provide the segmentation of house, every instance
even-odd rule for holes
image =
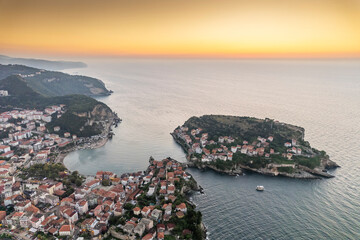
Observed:
[[[133,232],[134,230],[134,233],[140,235],[138,236],[142,236],[145,231],[146,228],[145,225],[146,224],[140,223],[134,228]]]
[[[70,222],[75,223],[78,219],[78,213],[73,209],[70,208],[68,209],[64,212],[64,217],[68,219],[69,221]]]
[[[43,215],[39,213],[37,214],[35,214],[30,220],[30,224],[31,224],[33,228],[38,229],[42,221],[45,219],[44,215]]]
[[[100,180],[99,179],[95,179],[85,184],[85,186],[91,188],[91,189],[95,188],[95,187],[100,185]]]
[[[154,238],[153,234],[149,233],[145,235],[142,239],[143,240],[153,240]]]
[[[141,223],[143,223],[148,231],[149,230],[152,228],[153,228],[153,221],[149,219],[145,218],[142,218],[140,222]]]
[[[63,225],[59,230],[59,236],[71,236],[73,234],[74,230],[74,229],[73,225]]]
[[[8,151],[0,155],[1,157],[8,158],[12,157],[14,155],[14,151]]]
[[[61,182],[59,182],[55,184],[54,191],[61,190],[63,189],[63,183]]]
[[[84,199],[82,200],[81,200],[77,202],[76,203],[75,207],[79,214],[81,215],[85,214],[88,210],[88,202]]]
[[[95,216],[99,216],[102,211],[102,207],[103,206],[99,205],[94,209],[94,214]]]
[[[0,145],[0,152],[4,152],[3,153],[11,151],[11,150],[10,146],[2,145]]]
[[[171,223],[167,224],[167,229],[168,231],[172,231],[175,227],[175,224]]]
[[[158,232],[157,237],[158,240],[164,240],[164,235],[165,237],[164,232]]]
[[[131,221],[130,221],[126,222],[126,223],[123,228],[124,231],[128,233],[132,233],[137,224]]]
[[[41,191],[46,192],[52,195],[53,195],[55,187],[55,185],[53,184],[43,184],[45,185],[40,185],[39,188]]]
[[[168,203],[170,204],[164,204],[162,208],[164,209],[165,216],[166,215],[171,215],[172,211],[172,203]]]
[[[240,152],[243,154],[247,154],[248,150],[248,146],[247,145],[243,145]]]
[[[153,221],[159,221],[157,220],[161,219],[162,215],[162,211],[157,209],[154,209],[151,213],[151,219],[155,220]]]
[[[181,219],[182,218],[184,217],[184,213],[182,211],[178,211],[177,213],[176,211],[176,216]]]
[[[290,142],[287,142],[283,145],[286,147],[291,147],[292,146]]]
[[[97,218],[86,218],[81,224],[81,228],[84,229],[86,229],[90,231],[91,230],[95,227],[98,222],[99,221],[95,219]]]
[[[237,152],[237,147],[236,146],[232,146],[231,149],[232,152],[235,153]]]
[[[141,210],[139,207],[135,207],[133,210],[134,215],[139,215]]]
[[[151,209],[150,211],[150,208],[145,206],[142,210],[141,212],[142,216],[147,217],[150,213]]]
[[[176,206],[176,210],[179,211],[186,213],[187,212],[187,208],[185,203],[182,203]]]
[[[151,184],[149,187],[149,189],[147,193],[147,196],[152,196],[153,195],[155,191],[155,187],[154,184]]]
[[[27,208],[31,206],[31,201],[29,200],[26,201],[17,203],[16,205],[15,203],[14,209],[15,211],[20,212],[24,211]]]
[[[175,186],[171,184],[171,186],[170,184],[167,188],[167,194],[174,194],[175,190]]]

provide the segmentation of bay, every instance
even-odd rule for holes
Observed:
[[[314,180],[301,180],[263,176],[256,174],[248,174],[237,178],[218,174],[210,171],[204,173],[194,169],[189,170],[201,186],[205,187],[205,195],[193,195],[194,201],[202,212],[204,221],[209,230],[209,239],[360,239],[360,190],[359,186],[360,178],[360,60],[241,60],[165,59],[122,59],[118,58],[104,59],[80,59],[88,64],[88,68],[67,70],[68,73],[76,73],[99,78],[114,92],[111,96],[98,98],[117,112],[123,121],[115,131],[115,137],[100,149],[76,151],[68,155],[64,161],[65,165],[72,170],[77,170],[84,174],[94,174],[99,170],[109,170],[118,174],[142,170],[146,168],[150,156],[161,159],[169,156],[180,161],[185,161],[185,155],[169,134],[176,126],[183,124],[190,116],[200,116],[204,114],[222,114],[263,118],[268,117],[284,122],[305,127],[305,138],[316,148],[324,150],[342,167],[332,172],[336,177],[332,179]],[[266,189],[263,193],[255,192],[256,185],[264,185]]]

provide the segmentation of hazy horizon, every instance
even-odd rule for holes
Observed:
[[[280,0],[259,1],[231,0],[218,1],[214,0],[170,1],[163,0],[145,1],[108,0],[104,2],[89,0],[84,5],[82,1],[55,1],[36,0],[31,2],[23,0],[0,0],[0,52],[12,54],[80,55],[85,56],[101,55],[112,56],[174,56],[233,57],[360,57],[360,0],[320,0],[315,2],[308,0],[295,0],[285,3]]]

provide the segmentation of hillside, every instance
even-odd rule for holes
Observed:
[[[40,59],[24,58],[16,58],[3,55],[0,55],[0,64],[15,64],[24,65],[37,68],[52,70],[61,70],[73,68],[82,68],[87,66],[86,64],[82,62],[64,61],[53,61]]]
[[[1,80],[0,81],[0,89],[3,90],[7,90],[10,95],[15,96],[33,96],[35,97],[40,95],[32,89],[28,85],[24,79],[18,76],[14,75],[13,75]]]
[[[270,119],[259,119],[251,117],[223,116],[225,115],[206,115],[199,117],[192,117],[183,124],[189,128],[202,128],[204,132],[209,132],[210,139],[216,140],[220,136],[233,136],[250,141],[254,140],[259,136],[268,136],[272,135],[274,138],[274,142],[282,143],[286,140],[295,139],[302,142],[304,138],[304,129],[300,127],[288,124],[280,123]]]
[[[98,79],[84,76],[76,75],[71,75],[60,72],[52,71],[48,71],[40,69],[25,66],[21,65],[0,65],[0,79],[6,78],[12,75],[20,75],[30,88],[42,95],[50,97],[53,96],[60,96],[72,94],[81,94],[89,96],[100,96],[109,95],[111,92],[107,89],[102,81]]]
[[[325,172],[325,168],[337,167],[336,163],[331,161],[325,151],[321,151],[311,147],[310,143],[304,140],[304,129],[300,127],[268,119],[260,119],[249,117],[226,116],[220,115],[207,115],[199,117],[192,117],[181,126],[175,129],[172,134],[175,139],[183,148],[186,152],[188,158],[192,164],[201,168],[208,167],[218,171],[235,174],[241,172],[241,168],[271,175],[281,175],[300,178],[311,178],[315,176],[333,177]]]
[[[99,134],[105,130],[105,122],[111,122],[115,115],[107,105],[92,98],[84,95],[72,95],[52,97],[44,97],[35,93],[36,94],[30,94],[4,97],[0,97],[0,112],[12,110],[15,108],[44,110],[47,106],[65,104],[66,106],[66,112],[58,118],[58,115],[52,116],[52,122],[48,123],[47,126],[49,132],[53,132],[53,127],[58,126],[62,127],[60,133],[69,132],[80,137],[87,137]],[[32,90],[24,85],[21,85],[21,91],[30,93]]]

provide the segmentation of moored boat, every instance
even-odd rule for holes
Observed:
[[[264,186],[257,186],[256,189],[258,191],[264,191]]]

